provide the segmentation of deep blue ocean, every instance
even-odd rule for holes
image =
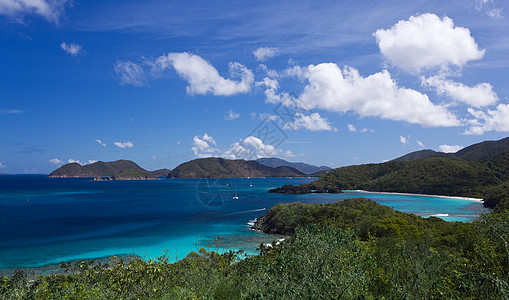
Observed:
[[[347,192],[340,194],[281,195],[268,193],[268,189],[288,184],[308,183],[314,178],[269,178],[204,180],[192,179],[171,179],[136,181],[96,181],[80,178],[51,179],[44,175],[0,175],[0,269],[9,269],[21,267],[37,267],[77,259],[100,258],[135,254],[145,258],[154,258],[166,253],[173,260],[182,259],[189,253],[203,247],[211,250],[242,249],[251,254],[255,254],[257,245],[261,242],[267,242],[276,238],[249,229],[249,223],[266,212],[270,207],[280,202],[326,203],[354,197],[365,197],[398,210],[424,216],[437,215],[448,221],[472,221],[483,209],[482,202],[422,196]],[[220,235],[220,244],[213,241]]]

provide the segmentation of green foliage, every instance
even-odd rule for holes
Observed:
[[[395,161],[379,164],[371,164],[343,167],[328,172],[318,179],[308,184],[304,184],[296,187],[287,186],[272,190],[272,192],[283,193],[303,193],[309,190],[319,190],[323,191],[331,189],[379,191],[383,192],[398,192],[486,198],[485,206],[493,208],[497,206],[499,202],[507,203],[507,190],[502,183],[509,180],[509,150],[495,155],[484,161],[466,161],[441,157],[432,157],[411,161]]]
[[[254,177],[274,177],[301,176],[306,175],[302,172],[287,166],[281,166],[273,168],[268,166],[263,165],[255,161],[235,160],[231,160],[220,158],[199,158],[179,165],[168,174],[168,178],[231,178]]]
[[[154,260],[145,261],[139,258],[123,259],[115,258],[109,263],[82,261],[61,264],[67,274],[42,276],[30,281],[22,271],[17,271],[13,276],[0,278],[0,299],[438,299],[509,299],[509,211],[494,212],[483,215],[473,223],[447,222],[437,218],[421,218],[411,214],[398,212],[369,200],[358,198],[330,204],[277,204],[261,220],[293,234],[280,243],[274,242],[269,245],[260,245],[260,254],[246,258],[242,252],[229,251],[221,254],[200,249],[175,263],[170,263],[166,254]]]

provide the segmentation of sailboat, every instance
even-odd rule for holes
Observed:
[[[235,194],[233,198],[234,200],[238,200],[239,199],[237,195],[237,188],[235,191]]]

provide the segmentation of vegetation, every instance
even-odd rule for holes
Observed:
[[[59,168],[51,173],[49,177],[110,177],[114,176],[118,174],[123,170],[129,169],[134,170],[145,171],[145,170],[132,161],[126,160],[118,160],[111,162],[103,162],[101,161],[86,165],[83,166],[77,163],[73,163],[67,164]]]
[[[308,184],[304,184],[298,187],[288,186],[272,190],[272,192],[283,193],[290,191],[299,191],[303,193],[309,190],[326,190],[331,187],[335,187],[341,190],[362,190],[388,192],[400,192],[441,195],[486,198],[484,205],[488,207],[509,207],[509,202],[505,188],[509,180],[509,150],[498,154],[486,160],[480,161],[467,161],[437,157],[429,157],[413,161],[389,162],[378,164],[371,164],[343,167],[328,172],[318,179]]]
[[[31,282],[22,272],[0,279],[0,298],[5,299],[272,299],[502,299],[509,298],[509,256],[507,245],[509,238],[509,210],[483,215],[473,223],[448,222],[432,217],[427,219],[399,212],[366,199],[352,199],[332,204],[277,204],[257,224],[265,224],[265,229],[292,235],[280,244],[260,245],[260,254],[243,259],[243,253],[230,251],[220,254],[202,249],[173,264],[168,262],[168,256],[146,261],[139,259],[128,261],[117,259],[110,263],[96,264],[84,261],[73,264],[61,263],[68,274],[60,275],[40,276]]]
[[[112,179],[117,180],[137,180],[154,179],[158,179],[155,175],[150,172],[143,170],[137,170],[127,169],[122,171],[116,175],[113,176]]]
[[[167,175],[172,171],[169,169],[163,168],[165,169],[161,169],[149,172],[158,177],[167,177]]]
[[[320,166],[320,167],[300,162],[294,163],[296,162],[290,162],[277,158],[274,157],[270,158],[261,158],[254,160],[263,165],[275,168],[281,166],[288,166],[296,169],[308,175],[313,174],[318,172],[330,170],[332,168],[325,166]]]
[[[203,158],[201,159],[196,159],[182,164],[175,168],[168,174],[168,178],[231,178],[254,177],[289,177],[304,176],[305,174],[291,167],[285,166],[281,166],[273,168],[268,166],[263,165],[255,161],[235,160],[231,160],[219,158]]]

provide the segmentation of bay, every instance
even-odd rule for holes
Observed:
[[[155,258],[165,253],[174,261],[184,258],[187,254],[203,247],[210,250],[243,249],[249,254],[255,254],[259,242],[268,242],[276,238],[249,229],[249,223],[266,212],[272,206],[281,202],[326,203],[354,197],[365,197],[398,210],[426,217],[434,215],[449,221],[471,221],[484,209],[481,202],[468,200],[417,195],[400,195],[351,191],[340,194],[321,194],[287,195],[267,193],[269,189],[287,184],[297,184],[310,182],[315,178],[286,178],[188,179],[171,179],[136,181],[95,181],[85,178],[49,178],[45,175],[0,175],[0,269],[39,267],[69,260],[103,258],[111,256],[136,255],[146,258]]]

